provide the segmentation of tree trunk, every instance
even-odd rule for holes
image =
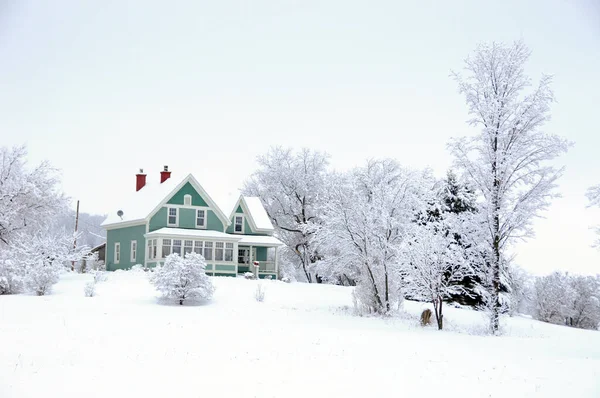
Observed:
[[[492,202],[493,208],[493,247],[492,270],[492,302],[490,307],[491,313],[491,332],[496,335],[499,329],[500,305],[501,262],[500,243],[500,200],[499,196],[500,182],[498,175],[497,165],[498,143],[498,130],[494,138],[493,149],[495,158],[492,164],[493,182]]]
[[[434,310],[438,327],[438,331],[443,329],[443,314],[442,309],[443,301],[441,297],[436,297],[433,301]]]
[[[184,300],[182,299],[180,299],[179,302],[180,305],[183,305]]]

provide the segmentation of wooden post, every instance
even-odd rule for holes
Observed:
[[[78,227],[79,209],[79,200],[77,200],[76,214],[75,227],[75,233],[74,244],[73,248],[75,252],[76,249],[76,244],[77,240],[76,235],[78,231]],[[74,271],[75,260],[72,261],[71,271]]]

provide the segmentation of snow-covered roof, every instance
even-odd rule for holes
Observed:
[[[260,232],[265,231],[271,232],[274,228],[266,211],[263,206],[259,197],[252,197],[240,195],[238,199],[232,207],[231,207],[229,219],[231,220],[236,212],[238,206],[242,205],[244,211],[248,213],[249,217],[249,221],[252,228]]]
[[[241,240],[239,240],[237,244],[246,245],[269,246],[280,246],[284,245],[280,240],[272,236],[263,236],[243,235]]]
[[[129,222],[140,221],[145,219],[162,200],[183,181],[171,177],[161,184],[157,182],[156,183],[150,182],[145,185],[141,190],[133,193],[124,199],[121,206],[108,214],[108,216],[100,226]],[[120,209],[123,213],[123,217],[119,217],[117,213]]]
[[[231,240],[239,240],[244,237],[241,235],[234,235],[212,230],[193,229],[173,228],[168,227],[164,227],[157,230],[145,234],[145,237],[164,236],[170,237],[193,238],[201,238]]]
[[[185,185],[189,181],[213,209],[218,217],[227,225],[229,221],[219,206],[201,186],[191,173],[186,176],[182,179],[178,180],[172,177],[162,183],[148,183],[140,190],[134,193],[124,200],[122,205],[108,216],[101,225],[105,227],[111,225],[127,223],[134,223],[138,221],[144,221],[164,203],[170,196],[174,194]],[[121,217],[116,213],[120,210],[124,213]]]
[[[252,197],[244,196],[243,199],[246,204],[252,218],[257,229],[262,230],[272,230],[273,226],[269,217],[259,197]]]

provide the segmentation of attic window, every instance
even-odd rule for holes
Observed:
[[[192,204],[192,199],[191,195],[187,194],[185,195],[184,196],[184,205],[189,206],[193,205]]]

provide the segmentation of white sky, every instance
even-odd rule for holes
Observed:
[[[368,157],[393,157],[409,167],[432,167],[440,177],[452,162],[445,146],[449,138],[471,133],[465,123],[468,109],[448,73],[462,68],[462,62],[479,41],[511,41],[522,38],[533,51],[527,72],[536,80],[543,73],[554,74],[557,102],[546,130],[576,142],[576,146],[560,162],[568,167],[559,187],[563,195],[537,224],[537,238],[517,246],[517,262],[534,273],[548,273],[555,269],[584,273],[600,273],[600,253],[590,247],[594,237],[589,227],[600,222],[600,209],[585,209],[584,189],[600,182],[600,136],[596,119],[600,102],[600,4],[596,0],[482,1],[259,1],[164,2],[154,1],[0,1],[0,145],[28,144],[32,163],[46,158],[63,171],[65,191],[75,200],[80,198],[82,211],[100,213],[116,211],[120,196],[134,190],[135,172],[142,166],[153,180],[166,163],[178,178],[192,171],[210,193],[219,196],[235,193],[255,167],[254,159],[271,145],[305,146],[330,152],[334,168],[344,169],[359,165]]]

